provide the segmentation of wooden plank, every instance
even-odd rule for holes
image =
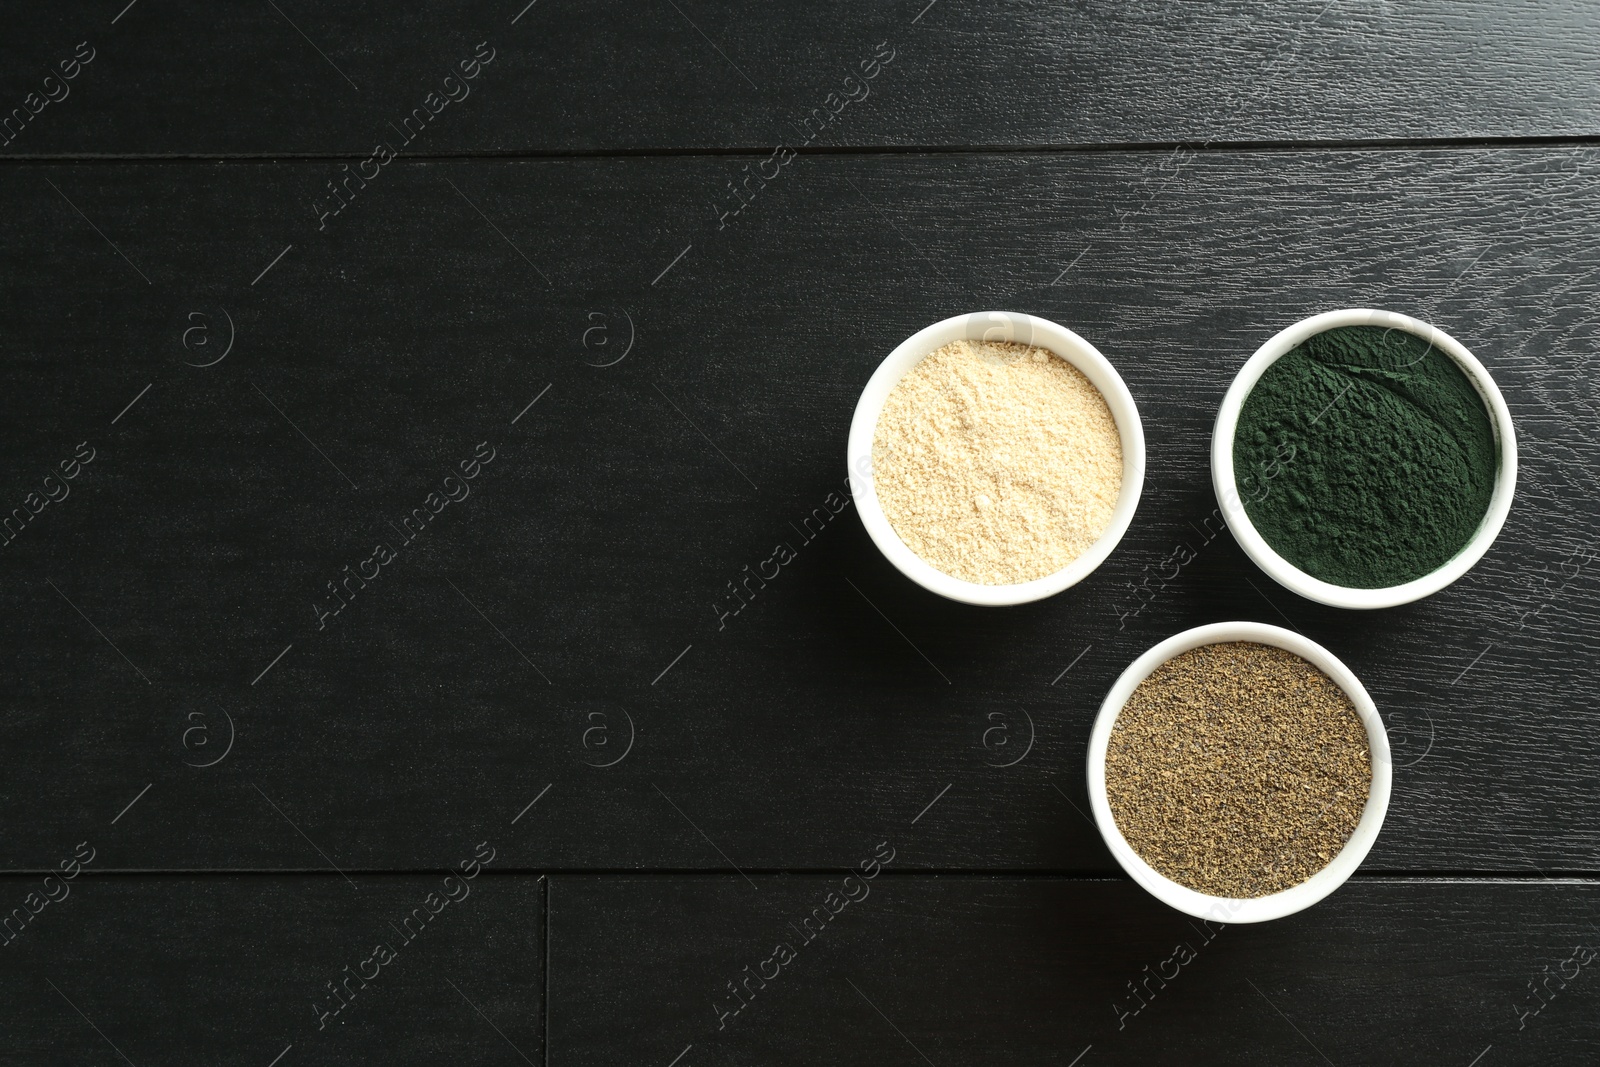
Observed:
[[[25,908],[30,892],[54,896],[25,924],[10,918],[0,990],[5,1006],[7,1058],[20,1062],[135,1063],[219,1062],[260,1064],[440,1062],[503,1064],[542,1063],[544,888],[539,878],[480,876],[444,887],[443,875],[361,876],[356,890],[337,876],[107,876],[90,873],[99,862],[97,833],[82,854],[96,857],[79,877],[47,886],[39,877],[0,876],[4,908]],[[62,859],[72,858],[76,846],[66,844]]]
[[[0,49],[0,115],[21,109],[0,152],[13,156],[366,154],[434,93],[437,113],[406,153],[581,152],[806,144],[797,128],[819,107],[836,114],[809,142],[816,146],[1086,145],[1116,143],[1595,136],[1600,79],[1596,11],[1578,0],[1506,6],[1487,0],[1429,0],[1401,5],[1355,0],[1292,7],[1248,0],[1198,7],[1171,0],[1128,5],[1106,0],[1068,5],[1018,0],[1001,5],[909,0],[875,11],[839,1],[752,11],[723,0],[628,6],[593,3],[462,2],[397,8],[370,0],[325,10],[301,1],[226,8],[186,0],[165,4],[53,5],[16,20]],[[468,85],[444,83],[482,44],[496,58]],[[69,83],[58,79],[82,45],[91,60]]]
[[[1592,1063],[1600,1051],[1596,884],[1358,880],[1307,913],[1259,926],[1190,923],[1126,882],[1037,878],[880,876],[848,887],[841,876],[761,877],[753,888],[738,878],[555,878],[550,898],[550,1063],[556,1067],[622,1062],[684,1065],[761,1062],[1146,1064],[1156,1062],[1262,1064],[1437,1063]],[[828,910],[828,893],[859,898],[800,931],[813,908]]]
[[[534,869],[836,867],[840,842],[919,822],[907,866],[1104,873],[1111,864],[1081,810],[1084,740],[1103,692],[1139,651],[1185,626],[1227,618],[1286,619],[1349,661],[1389,719],[1400,755],[1393,803],[1369,870],[1593,871],[1600,852],[1593,632],[1600,610],[1592,553],[1596,526],[1596,170],[1581,151],[1527,149],[1204,153],[1165,173],[1155,153],[799,159],[723,229],[708,205],[737,169],[721,158],[391,165],[320,232],[312,206],[336,164],[16,166],[0,171],[0,269],[5,513],[87,442],[96,458],[0,552],[0,625],[8,732],[0,799],[10,869],[53,866],[58,842],[119,819],[107,867],[306,870],[438,867],[488,819],[526,844]],[[1270,585],[1223,534],[1207,542],[1209,433],[1216,405],[1238,365],[1270,333],[1311,312],[1363,304],[1412,312],[1450,330],[1491,366],[1519,422],[1523,463],[1518,502],[1496,548],[1463,582],[1421,604],[1359,617],[1301,602]],[[1062,597],[1014,610],[984,611],[934,600],[890,571],[847,509],[831,517],[853,402],[879,359],[905,336],[946,315],[1001,305],[1065,322],[1107,352],[1140,402],[1153,458],[1135,527],[1101,571]],[[737,614],[729,589],[783,540],[799,557]],[[1135,614],[1136,591],[1181,541],[1199,555]],[[396,553],[338,614],[328,585],[368,567],[380,542]],[[468,483],[444,482],[483,445],[496,457]]]

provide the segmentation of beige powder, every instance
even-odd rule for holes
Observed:
[[[877,497],[896,534],[919,556],[944,574],[981,584],[1008,586],[1058,572],[1094,544],[1107,529],[1120,491],[1123,460],[1117,427],[1103,396],[1080,371],[1046,349],[1014,343],[959,340],[932,352],[897,383],[878,418],[873,441],[873,468]]]

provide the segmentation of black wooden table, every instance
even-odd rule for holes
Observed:
[[[599,1064],[927,1063],[1586,1064],[1600,1062],[1599,546],[1600,12],[1585,2],[1059,2],[734,5],[706,0],[414,4],[102,0],[6,6],[0,42],[0,401],[4,406],[0,611],[6,739],[0,757],[0,1063]],[[1522,435],[1519,495],[1499,543],[1464,580],[1420,604],[1359,616],[1300,600],[1266,579],[1226,536],[1207,538],[1209,426],[1232,373],[1267,335],[1314,312],[1383,307],[1433,321],[1472,348],[1500,382]],[[1283,623],[1324,643],[1360,673],[1387,721],[1398,764],[1388,823],[1359,875],[1313,910],[1260,927],[1203,925],[1162,907],[1121,875],[1085,814],[1084,747],[1100,698],[1129,660],[1178,629],[1227,618]],[[861,387],[890,348],[932,320],[993,307],[1037,313],[1081,332],[1117,364],[1140,406],[1151,452],[1145,494],[1129,536],[1089,581],[1043,603],[994,611],[939,601],[892,570],[845,505],[844,436]],[[751,600],[730,592],[778,543],[795,555]],[[1149,596],[1149,575],[1181,544],[1197,557]]]

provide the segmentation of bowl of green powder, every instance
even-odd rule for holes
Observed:
[[[1244,552],[1279,584],[1307,598],[1336,607],[1374,609],[1408,603],[1436,592],[1458,579],[1485,554],[1506,521],[1514,491],[1517,464],[1515,432],[1507,405],[1486,369],[1460,342],[1421,320],[1378,309],[1346,309],[1307,318],[1272,337],[1244,364],[1222,401],[1213,436],[1211,463],[1214,487],[1227,523]]]
[[[1088,744],[1087,781],[1092,813],[1109,851],[1134,881],[1166,904],[1187,914],[1223,923],[1257,922],[1280,918],[1316,904],[1343,884],[1364,860],[1379,835],[1391,794],[1392,766],[1386,731],[1370,695],[1350,669],[1324,647],[1290,630],[1257,622],[1226,622],[1197,627],[1164,640],[1136,659],[1115,682],[1101,706]]]

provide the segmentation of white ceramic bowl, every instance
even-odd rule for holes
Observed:
[[[1137,407],[1122,378],[1103,355],[1083,337],[1053,322],[1023,313],[993,311],[956,316],[928,326],[902,342],[882,362],[865,387],[855,409],[847,445],[847,463],[854,500],[863,523],[878,549],[907,577],[932,592],[959,602],[992,606],[1020,604],[1052,596],[1082,580],[1107,558],[1129,527],[1141,494],[1145,464],[1145,444]],[[876,424],[888,395],[903,376],[934,350],[959,339],[1022,343],[1047,348],[1081,371],[1105,398],[1120,435],[1123,460],[1122,484],[1109,526],[1099,540],[1062,570],[1035,580],[1009,585],[987,585],[968,581],[939,572],[903,542],[885,516],[877,498],[872,473],[872,447]]]
[[[1353,673],[1328,650],[1294,632],[1271,625],[1248,622],[1225,622],[1193,628],[1162,641],[1135,660],[1119,677],[1102,704],[1089,740],[1087,763],[1088,792],[1095,820],[1111,853],[1134,880],[1161,901],[1186,914],[1225,923],[1259,922],[1287,916],[1317,903],[1346,881],[1368,854],[1383,823],[1391,793],[1392,763],[1386,731],[1370,696]],[[1178,654],[1200,646],[1233,641],[1249,641],[1283,648],[1320,668],[1349,696],[1365,727],[1369,741],[1372,776],[1369,795],[1360,820],[1343,848],[1327,866],[1302,883],[1266,896],[1232,899],[1199,892],[1161,875],[1135,852],[1117,827],[1107,798],[1105,779],[1106,754],[1114,723],[1131,694],[1156,668]]]
[[[1366,609],[1392,607],[1428,596],[1455,581],[1480,560],[1501,530],[1509,512],[1515,488],[1517,461],[1515,432],[1507,405],[1487,370],[1464,346],[1447,334],[1413,317],[1372,309],[1345,309],[1309,317],[1279,332],[1260,347],[1242,367],[1222,401],[1213,433],[1211,464],[1214,488],[1226,521],[1242,549],[1267,574],[1284,587],[1306,598],[1336,607]],[[1364,325],[1403,330],[1424,339],[1457,363],[1482,397],[1495,433],[1501,462],[1489,506],[1474,536],[1461,551],[1432,573],[1399,585],[1368,589],[1339,586],[1311,576],[1279,555],[1252,525],[1239,494],[1233,466],[1234,437],[1243,403],[1267,367],[1310,336],[1334,327]]]

